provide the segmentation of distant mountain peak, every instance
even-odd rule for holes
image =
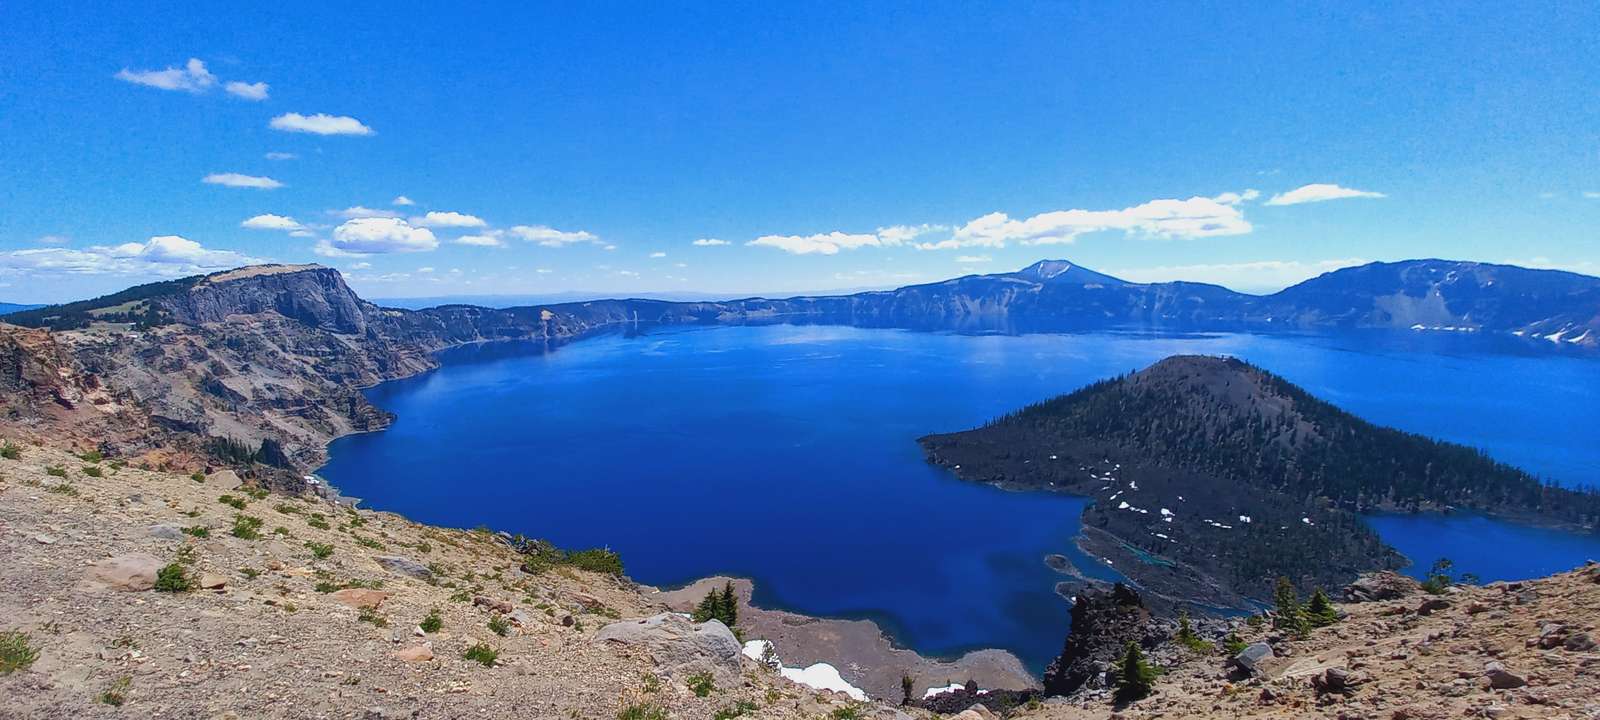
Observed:
[[[1009,276],[1044,283],[1070,283],[1116,285],[1126,285],[1126,281],[1094,271],[1066,260],[1056,259],[1045,259],[1037,262]]]
[[[1028,275],[1040,280],[1049,280],[1069,271],[1076,267],[1068,260],[1053,260],[1045,259],[1037,262],[1018,272],[1019,275]]]

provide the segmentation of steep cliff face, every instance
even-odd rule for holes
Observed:
[[[1105,689],[1112,678],[1107,676],[1130,643],[1138,644],[1147,652],[1158,648],[1171,637],[1165,623],[1154,619],[1137,592],[1120,583],[1108,588],[1089,586],[1074,597],[1071,612],[1071,629],[1060,656],[1049,665],[1044,676],[1045,693],[1052,695],[1069,695],[1081,689]]]

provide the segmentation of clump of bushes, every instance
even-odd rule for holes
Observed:
[[[67,478],[67,471],[65,467],[57,465],[55,466],[47,466],[46,473],[51,476],[61,478]]]
[[[480,642],[469,647],[463,652],[463,659],[477,662],[486,667],[492,667],[496,662],[498,655],[497,651],[493,648],[485,643]]]
[[[0,445],[0,458],[11,460],[19,460],[21,457],[21,448],[10,441],[7,441]]]
[[[624,570],[620,555],[608,548],[594,548],[575,551],[566,551],[545,540],[527,540],[519,537],[512,542],[524,557],[522,568],[525,573],[538,574],[559,566],[570,567],[618,577],[623,576]]]
[[[224,494],[217,499],[219,503],[227,505],[237,510],[243,510],[249,502],[243,498],[236,497],[228,494]]]
[[[508,635],[510,630],[510,623],[499,615],[491,617],[487,624],[488,629],[498,635],[503,637]]]
[[[686,683],[689,689],[698,697],[708,697],[715,689],[714,679],[710,673],[702,671],[689,675],[686,679]]]
[[[0,631],[0,676],[28,668],[38,657],[37,649],[31,646],[29,636],[23,632],[12,630]]]
[[[418,627],[426,633],[435,633],[442,629],[442,619],[437,608],[433,608],[425,618],[419,623]]]
[[[88,477],[99,478],[103,477],[103,471],[101,467],[97,465],[86,465],[81,468],[82,473]]]
[[[242,539],[252,540],[261,538],[260,530],[265,522],[258,517],[236,514],[233,521],[232,535]]]
[[[177,593],[188,592],[194,589],[195,583],[182,563],[174,562],[161,568],[158,572],[154,587],[157,591]]]
[[[209,528],[203,525],[195,525],[189,527],[183,528],[181,532],[197,538],[208,538],[210,535]]]
[[[329,557],[333,554],[334,550],[333,546],[329,544],[308,541],[305,546],[310,549],[313,555],[317,559],[325,559]]]
[[[1146,661],[1138,644],[1134,642],[1128,642],[1123,658],[1118,662],[1116,696],[1119,702],[1129,702],[1144,698],[1151,693],[1157,673],[1154,667]]]
[[[1214,646],[1197,635],[1193,630],[1188,612],[1185,610],[1180,612],[1179,621],[1179,628],[1175,638],[1179,643],[1193,652],[1202,653],[1207,653],[1213,650]]]
[[[127,693],[131,684],[131,677],[123,676],[117,680],[108,688],[99,695],[98,699],[101,703],[119,707],[125,703]]]

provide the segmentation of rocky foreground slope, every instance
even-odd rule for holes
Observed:
[[[47,448],[14,444],[16,459],[0,459],[0,718],[127,717],[210,718],[498,718],[727,718],[908,717],[897,710],[794,684],[743,655],[734,635],[718,622],[693,625],[618,576],[562,564],[526,573],[522,556],[495,534],[422,526],[391,514],[349,509],[311,495],[298,498],[257,492],[228,471],[192,477],[95,462]],[[168,593],[180,575],[192,587]]]
[[[1174,621],[1153,618],[1128,590],[1086,593],[1073,611],[1078,628],[1045,682],[1063,698],[1028,692],[950,692],[900,708],[895,697],[869,703],[791,683],[741,652],[734,636],[714,621],[697,626],[665,611],[662,599],[606,572],[557,563],[524,571],[526,557],[494,533],[425,527],[391,514],[352,510],[321,499],[264,494],[227,471],[196,477],[136,469],[29,445],[13,445],[0,464],[0,717],[359,718],[536,717],[634,720],[760,718],[870,718],[991,720],[998,715],[1045,720],[1164,718],[1592,718],[1600,715],[1600,653],[1594,644],[1600,617],[1600,565],[1530,582],[1451,587],[1434,596],[1399,575],[1369,577],[1347,590],[1339,621],[1301,636],[1241,619],[1196,623],[1197,640],[1177,642]],[[1150,696],[1121,705],[1114,700],[1116,658],[1131,640],[1163,669]],[[1229,632],[1250,649],[1240,654],[1215,649]]]

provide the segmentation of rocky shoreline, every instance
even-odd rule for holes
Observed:
[[[713,575],[677,589],[648,591],[645,597],[680,612],[690,612],[707,593],[732,582],[739,607],[739,628],[746,640],[769,640],[785,666],[805,667],[822,662],[833,666],[845,680],[875,699],[898,702],[902,696],[901,677],[908,674],[913,680],[913,699],[920,699],[929,688],[942,688],[971,681],[982,689],[1037,690],[1043,686],[1015,655],[999,649],[975,650],[953,660],[928,659],[911,650],[895,646],[883,630],[870,620],[845,620],[813,617],[787,611],[763,608],[750,604],[755,584],[749,579]]]

